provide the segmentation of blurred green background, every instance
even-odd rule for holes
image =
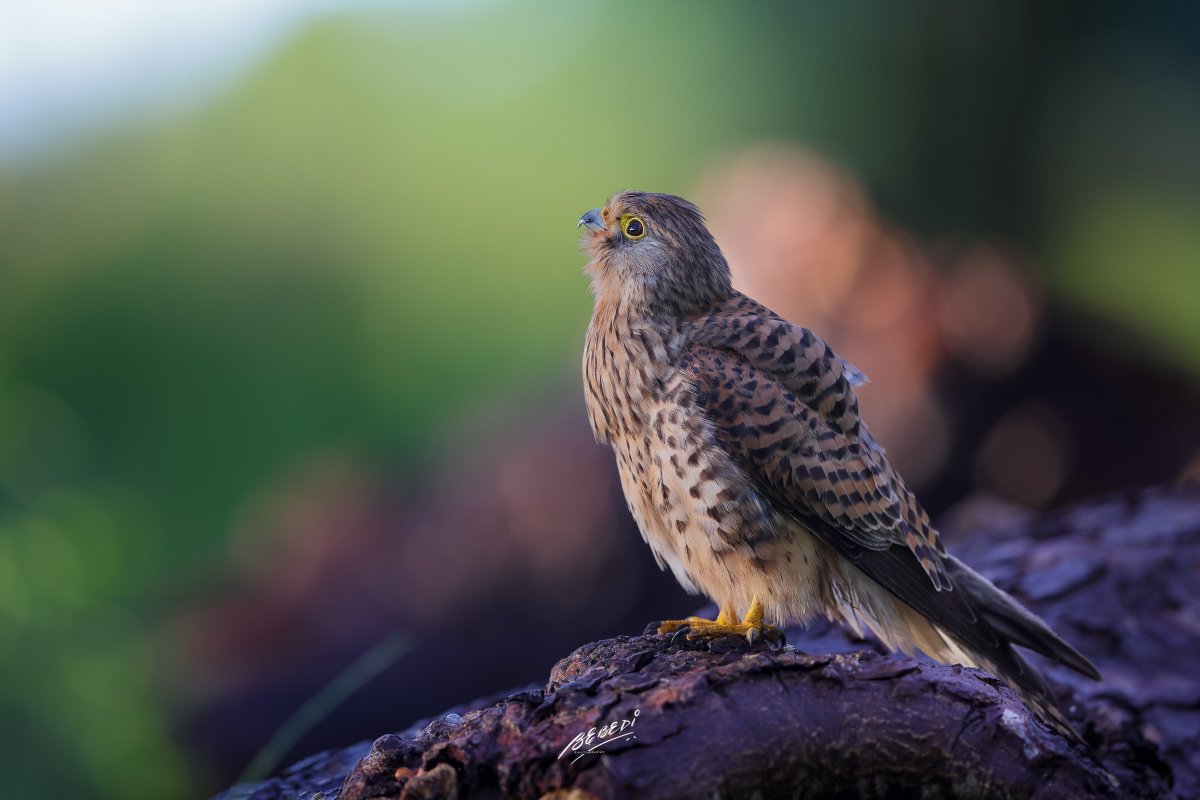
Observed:
[[[589,305],[574,221],[621,187],[687,193],[713,163],[763,141],[800,142],[855,176],[882,216],[923,238],[961,232],[1020,244],[1054,302],[1135,334],[1137,353],[1194,379],[1200,369],[1200,80],[1197,14],[1183,4],[874,2],[785,4],[508,2],[271,6],[260,41],[225,52],[222,31],[209,33],[213,80],[173,79],[171,62],[146,61],[134,72],[159,86],[150,101],[128,104],[124,80],[88,96],[92,116],[26,115],[41,102],[38,43],[26,3],[0,2],[4,78],[0,117],[10,116],[0,156],[0,766],[6,796],[185,797],[215,792],[229,772],[180,738],[177,720],[196,700],[178,680],[176,641],[163,633],[176,608],[218,585],[236,555],[235,531],[256,500],[314,454],[343,453],[385,475],[414,475],[436,462],[457,422],[538,387],[569,387],[562,402],[580,404],[574,385]],[[166,50],[189,32],[142,19]],[[150,11],[126,2],[113,7],[111,24]],[[57,24],[70,28],[80,5],[62,2]]]

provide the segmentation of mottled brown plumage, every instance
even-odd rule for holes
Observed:
[[[584,351],[585,395],[595,438],[614,447],[626,501],[654,555],[690,591],[704,593],[723,609],[721,626],[764,608],[768,619],[805,621],[822,615],[873,631],[892,648],[919,649],[939,660],[982,667],[1007,679],[1058,728],[1070,733],[1041,679],[1012,648],[1018,643],[1098,679],[1091,664],[1015,601],[947,553],[924,510],[862,423],[854,388],[866,378],[812,332],[792,324],[732,288],[728,267],[696,207],[679,197],[625,191],[582,218],[595,306]]]

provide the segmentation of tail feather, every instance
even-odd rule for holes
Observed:
[[[1100,672],[1089,660],[1055,634],[1048,626],[1009,595],[953,556],[948,556],[945,562],[948,571],[959,588],[969,594],[977,611],[1000,636],[1013,643],[1037,652],[1094,680],[1101,680]],[[1033,671],[1026,665],[1026,671]]]
[[[1097,681],[1101,675],[1091,663],[1013,598],[948,553],[942,563],[953,586],[947,590],[937,590],[912,550],[897,545],[880,550],[864,548],[818,520],[808,520],[802,524],[821,541],[833,548],[869,581],[857,579],[849,572],[843,585],[826,604],[830,618],[841,618],[858,630],[865,623],[888,647],[910,651],[914,647],[945,663],[961,663],[978,666],[1007,681],[1039,718],[1075,743],[1083,743],[1056,705],[1043,676],[1022,658],[1013,646],[1026,647]]]
[[[946,556],[946,566],[958,590],[968,595],[982,622],[994,630],[1001,642],[994,652],[979,654],[987,661],[986,668],[1006,680],[1038,715],[1041,720],[1078,745],[1087,746],[1058,706],[1043,676],[1014,649],[1013,645],[1024,647],[1062,664],[1091,679],[1101,680],[1100,673],[1090,661],[1058,636],[1047,625],[1005,592],[952,556]]]
[[[1056,731],[1069,741],[1091,753],[1090,748],[1056,703],[1047,685],[1041,675],[1018,654],[1014,652],[1012,657],[1024,667],[1024,672],[1017,676],[1001,674],[1014,689],[1025,704],[1035,712],[1035,716],[1045,725]]]
[[[1004,604],[1016,607],[1020,611],[995,615],[1006,622],[994,628],[985,609],[1002,603],[992,595],[1001,591],[973,572],[965,578],[952,572],[956,585],[950,591],[962,607],[973,612],[970,621],[947,613],[945,608],[929,605],[929,609],[940,613],[934,618],[900,599],[874,581],[851,581],[852,591],[845,593],[843,601],[831,603],[826,609],[829,617],[838,618],[860,634],[867,627],[889,648],[911,653],[917,649],[943,663],[956,663],[983,669],[1007,682],[1040,722],[1076,745],[1087,746],[1055,703],[1051,690],[1041,674],[1021,656],[1014,646],[1029,641],[1044,643],[1051,640],[1067,650],[1071,649],[1007,595],[1002,595]],[[1076,653],[1076,660],[1094,670],[1086,659]],[[969,639],[960,633],[965,630],[972,634]],[[1016,635],[1007,635],[1010,629],[1017,631]]]

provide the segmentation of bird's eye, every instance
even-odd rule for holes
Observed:
[[[624,222],[624,232],[627,237],[631,239],[637,239],[642,238],[645,234],[645,227],[643,221],[637,217],[629,217]]]

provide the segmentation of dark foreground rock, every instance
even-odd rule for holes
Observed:
[[[618,637],[585,645],[554,666],[547,685],[481,703],[373,742],[313,756],[263,784],[233,788],[224,798],[530,798],[853,797],[1120,798],[1197,797],[1200,788],[1200,492],[1195,487],[1153,490],[1089,503],[1038,518],[976,525],[970,537],[954,544],[955,552],[1035,609],[1098,665],[1106,680],[1095,684],[1057,667],[1046,670],[1068,715],[1095,753],[1083,752],[1039,725],[1005,684],[980,671],[884,654],[870,641],[853,640],[827,625],[788,634],[798,649],[778,650],[726,640],[700,650],[674,644],[662,637]]]

